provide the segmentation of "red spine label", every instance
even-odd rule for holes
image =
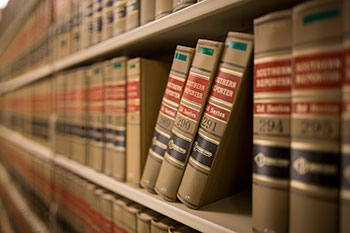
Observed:
[[[110,85],[106,86],[107,90],[106,91],[106,100],[116,101],[120,101],[125,100],[125,84],[116,84],[114,85]]]
[[[291,87],[291,60],[289,59],[287,60],[275,61],[256,64],[254,66],[254,93],[267,92],[286,92],[290,91]]]
[[[103,99],[103,87],[101,86],[94,86],[89,89],[89,101],[92,102],[101,102]]]
[[[168,106],[163,103],[162,104],[160,108],[161,113],[162,113],[172,119],[175,120],[175,118],[177,110]]]
[[[199,76],[192,74],[190,74],[186,83],[185,90],[184,88],[183,98],[188,101],[194,103],[198,105],[202,105],[209,82],[207,78]]]
[[[221,70],[217,73],[217,76],[210,95],[210,96],[221,100],[230,104],[232,104],[234,100],[239,84],[241,78],[237,76],[227,73]]]
[[[180,104],[178,111],[180,114],[194,121],[197,121],[199,117],[199,111],[188,107],[182,104]]]
[[[226,124],[230,113],[231,112],[221,107],[214,105],[209,102],[208,101],[206,108],[205,113],[217,119],[225,122]]]
[[[293,103],[293,113],[298,114],[307,114],[320,115],[318,116],[325,115],[336,115],[340,114],[341,106],[340,102],[335,101],[332,101],[328,102],[301,102]]]
[[[293,89],[298,90],[309,89],[307,90],[324,89],[332,89],[339,88],[341,83],[342,77],[342,53],[338,52],[334,52],[332,53],[311,55],[303,56],[299,56],[294,58],[293,69],[295,74],[293,80]]]
[[[276,102],[262,103],[256,103],[258,102],[254,103],[254,114],[260,114],[279,115],[289,115],[291,112],[291,104],[289,103],[280,103]]]
[[[177,104],[179,104],[183,88],[184,84],[184,80],[180,80],[173,78],[170,76],[168,79],[168,81],[164,95],[164,99],[165,98]]]
[[[139,99],[140,97],[139,81],[128,81],[127,84],[127,99],[128,101],[133,100]]]

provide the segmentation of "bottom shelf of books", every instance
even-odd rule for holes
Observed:
[[[20,184],[23,195],[29,198],[37,213],[47,219],[55,219],[55,229],[62,229],[65,233],[68,229],[73,232],[93,232],[112,232],[108,230],[113,228],[115,232],[158,232],[160,231],[135,231],[142,224],[135,224],[141,219],[147,219],[150,226],[154,225],[167,230],[161,232],[167,232],[171,229],[175,232],[190,232],[194,231],[207,232],[251,232],[252,219],[251,214],[251,191],[245,191],[205,206],[197,210],[190,209],[179,202],[169,202],[164,200],[156,194],[152,194],[138,186],[118,181],[62,155],[54,154],[48,149],[38,143],[27,138],[16,132],[1,126],[0,131],[0,161],[6,168],[14,179]],[[51,155],[45,155],[45,151]],[[51,229],[52,225],[47,227]]]

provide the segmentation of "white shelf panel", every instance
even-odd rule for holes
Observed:
[[[33,213],[28,205],[25,200],[12,182],[6,170],[3,166],[4,165],[0,165],[0,181],[2,185],[6,187],[6,191],[8,195],[12,200],[17,209],[21,214],[24,218],[32,229],[33,232],[47,233],[49,232],[47,228],[43,222]]]
[[[169,202],[165,201],[155,194],[150,194],[145,190],[138,187],[117,181],[107,176],[97,172],[90,168],[75,162],[61,155],[55,155],[55,164],[60,166],[114,193],[116,193],[153,210],[185,224],[201,232],[209,232],[224,233],[241,232],[239,233],[251,232],[251,210],[250,192],[243,192],[212,204],[206,206],[199,210],[193,210],[178,202]]]
[[[25,86],[25,85],[40,79],[49,75],[53,73],[53,69],[52,65],[46,65],[44,66],[18,76],[8,81],[7,81],[0,83],[0,95],[13,90],[20,87]]]
[[[49,161],[53,160],[53,155],[52,151],[48,148],[23,136],[20,134],[3,126],[0,125],[0,136],[4,138],[12,143],[25,150],[42,159]]]

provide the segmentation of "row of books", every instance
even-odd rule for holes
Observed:
[[[327,232],[350,232],[350,188],[349,123],[350,105],[349,90],[350,6],[350,1],[321,0],[305,2],[290,9],[271,13],[256,19],[254,23],[255,44],[254,67],[254,131],[253,164],[253,227],[256,232],[275,232],[306,233]]]
[[[23,28],[17,33],[15,38],[1,55],[0,60],[5,62],[0,65],[0,79],[5,80],[58,59],[125,32],[170,14],[193,4],[198,1],[194,0],[119,0],[115,1],[111,0],[46,0],[40,2],[31,15]]]
[[[125,198],[110,193],[106,190],[91,183],[77,176],[58,167],[51,166],[47,161],[42,161],[34,156],[25,151],[19,149],[2,139],[1,142],[1,163],[6,165],[7,169],[13,180],[17,185],[23,197],[35,211],[39,215],[45,216],[43,222],[49,220],[49,210],[54,202],[57,206],[56,216],[58,232],[103,232],[107,233],[111,232],[146,233],[165,233],[172,232],[183,233],[198,232],[190,228],[160,214],[137,204]],[[38,201],[44,203],[45,207],[41,209]],[[47,225],[48,230],[54,226]],[[48,196],[52,199],[47,202]],[[46,194],[42,195],[45,190]]]
[[[52,49],[52,41],[50,38],[50,26],[52,23],[52,16],[51,12],[52,8],[52,0],[42,0],[44,1],[39,1],[35,8],[22,24],[22,26],[8,45],[0,54],[0,58],[1,62],[0,67],[0,80],[5,80],[43,65],[48,63],[53,52]]]
[[[183,46],[177,46],[170,71],[167,63],[140,58],[128,59],[120,57],[69,71],[16,91],[23,94],[4,101],[13,109],[4,107],[10,111],[3,114],[11,122],[28,122],[19,125],[30,129],[29,136],[49,146],[49,124],[56,119],[56,132],[54,136],[54,151],[122,181],[142,186],[151,192],[156,192],[168,201],[176,201],[177,197],[189,207],[196,208],[227,196],[248,187],[251,167],[249,156],[252,146],[251,126],[252,112],[251,70],[249,66],[252,59],[253,36],[249,34],[230,32],[225,43],[199,39],[196,49]],[[32,111],[23,115],[25,100],[32,101]],[[53,94],[49,95],[51,85]],[[32,89],[28,93],[24,89]],[[24,94],[32,93],[31,97]],[[216,184],[221,178],[220,185]],[[55,113],[53,118],[51,112]]]

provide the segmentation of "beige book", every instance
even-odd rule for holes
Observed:
[[[255,49],[254,64],[254,85],[253,140],[253,182],[252,187],[253,195],[253,229],[260,231],[288,232],[289,196],[289,182],[290,136],[291,93],[291,84],[292,62],[291,58],[292,40],[291,36],[292,32],[292,10],[284,10],[271,13],[254,20]],[[266,164],[264,161],[274,161]]]
[[[140,25],[143,25],[148,23],[154,20],[155,14],[155,0],[140,0]]]
[[[172,13],[173,1],[171,0],[155,0],[155,19],[158,19],[163,17]]]
[[[134,204],[124,206],[123,217],[123,221],[125,228],[128,233],[136,233],[137,231],[137,214],[138,214],[145,209],[141,206],[135,203],[132,203]]]
[[[341,1],[323,0],[303,3],[293,8],[293,45],[292,112],[290,174],[290,202],[289,233],[296,233],[337,232],[339,221],[339,172],[340,142],[341,86],[343,66],[342,23],[342,6]]]
[[[151,221],[151,233],[168,233],[169,229],[172,229],[176,227],[179,223],[169,218],[165,218],[167,217],[164,218],[160,220],[155,219]]]
[[[170,137],[171,130],[173,126],[180,101],[185,84],[192,61],[194,50],[193,48],[181,46],[177,46],[174,56],[172,65],[169,76],[167,85],[163,97],[152,140],[152,144],[149,149],[147,159],[141,181],[141,186],[145,188],[150,192],[154,192],[154,188],[159,172],[160,168]]]
[[[104,193],[101,198],[102,198],[101,208],[102,210],[102,214],[104,218],[103,222],[103,226],[105,231],[110,233],[113,232],[113,197],[112,195],[108,193]]]
[[[127,206],[131,204],[127,199],[120,197],[115,197],[113,201],[113,216],[114,228],[113,228],[116,232],[120,231],[124,232],[126,228],[123,220],[124,210],[126,207]]]
[[[195,0],[173,0],[173,12],[175,12],[182,9],[187,7],[195,3],[197,1]]]
[[[114,34],[113,30],[114,28],[114,11],[113,13],[114,7],[114,1],[112,0],[103,0],[103,14],[102,19],[103,25],[102,40],[105,40],[111,38]]]
[[[175,201],[177,193],[183,174],[189,153],[191,149],[194,138],[198,128],[200,119],[204,110],[204,106],[207,100],[222,52],[223,47],[223,43],[214,41],[199,39],[197,45],[196,50],[180,103],[175,119],[167,149],[163,160],[155,187],[155,191],[165,199],[171,201]]]
[[[342,146],[341,169],[340,173],[341,175],[340,204],[340,225],[339,229],[341,233],[350,232],[350,167],[350,0],[344,0],[342,9],[343,13],[343,47],[345,56],[344,63],[344,76],[342,84],[342,125],[341,129],[342,137]]]
[[[83,14],[81,30],[81,37],[82,48],[86,48],[93,44],[93,26],[94,28],[93,21],[93,0],[84,0],[82,3],[82,14]]]
[[[125,32],[126,30],[126,0],[115,0],[114,3],[113,7],[114,9],[114,18],[113,31],[114,35],[118,35]]]
[[[126,23],[125,30],[128,31],[137,27],[140,25],[140,0],[127,0],[126,5]]]
[[[92,43],[95,44],[96,44],[102,41],[104,26],[102,18],[103,14],[103,0],[94,0],[93,5],[93,30]]]
[[[135,184],[139,184],[149,148],[151,144],[153,130],[161,103],[162,94],[165,88],[169,71],[169,65],[170,64],[142,58],[136,58],[127,61],[127,134],[126,136],[127,148],[126,152],[127,156],[127,165],[126,169],[127,177],[127,182]]]
[[[147,210],[137,214],[137,233],[151,233],[151,220],[158,221],[163,217],[160,214],[151,210]]]
[[[88,84],[89,82],[88,99],[88,137],[89,137],[88,144],[88,165],[92,168],[96,170],[101,172],[103,167],[103,150],[104,146],[103,137],[103,114],[104,110],[103,101],[103,69],[104,63],[102,62],[90,66],[88,73]]]
[[[105,147],[104,152],[105,156],[104,165],[104,173],[121,181],[125,181],[126,159],[126,81],[126,57],[119,57],[109,61],[105,66],[104,95],[104,117]]]
[[[74,53],[80,50],[80,44],[81,46],[80,39],[81,39],[80,32],[80,12],[81,14],[80,7],[80,0],[74,0],[72,1],[71,16],[71,31],[70,36],[71,46],[70,53]]]

